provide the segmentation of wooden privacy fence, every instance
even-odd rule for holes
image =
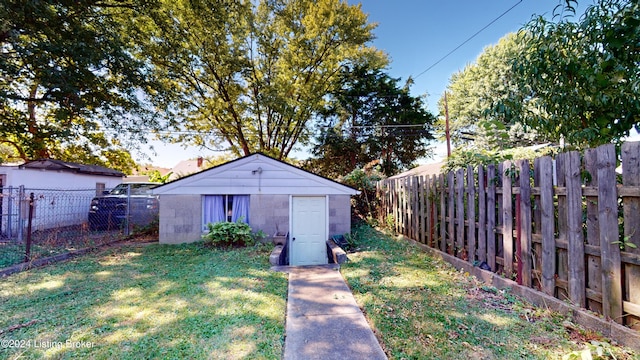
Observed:
[[[427,245],[514,280],[521,284],[598,313],[621,324],[640,330],[640,142],[623,143],[620,159],[622,174],[615,172],[618,161],[614,145],[606,145],[581,153],[573,152],[538,158],[531,165],[528,160],[507,161],[497,165],[470,167],[445,174],[387,179],[379,182],[377,189],[381,205],[379,220],[395,227],[395,231]]]

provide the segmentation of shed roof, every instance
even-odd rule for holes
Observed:
[[[75,163],[52,159],[41,159],[30,161],[18,166],[20,169],[39,169],[57,171],[62,171],[93,175],[98,175],[119,177],[123,177],[125,174],[119,171],[101,166]]]
[[[320,195],[357,195],[359,191],[348,186],[312,173],[268,156],[262,153],[255,153],[170,182],[155,188],[153,192],[157,194],[258,194]]]

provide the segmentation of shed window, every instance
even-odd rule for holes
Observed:
[[[205,195],[203,198],[203,220],[202,224],[203,230],[207,230],[207,223],[228,222],[233,222],[242,221],[248,224],[249,220],[249,195]]]

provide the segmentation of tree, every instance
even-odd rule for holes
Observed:
[[[640,121],[640,101],[638,89],[640,85],[640,47],[634,39],[640,38],[640,6],[637,1],[601,0],[589,8],[579,22],[572,22],[565,18],[555,22],[539,17],[530,22],[521,32],[525,37],[526,45],[522,54],[515,59],[514,68],[519,85],[517,95],[498,103],[495,109],[496,114],[520,114],[523,123],[535,129],[544,136],[556,139],[565,138],[568,144],[576,148],[591,147],[606,143],[620,141]]]
[[[367,18],[360,8],[339,0],[267,0],[255,1],[211,0],[172,0],[163,2],[163,10],[149,17],[145,32],[140,34],[141,53],[151,59],[156,78],[164,82],[164,92],[154,99],[171,110],[172,123],[178,132],[172,141],[183,141],[217,150],[229,150],[238,156],[260,151],[280,159],[285,159],[297,143],[307,141],[309,134],[308,122],[322,109],[325,94],[332,90],[336,76],[344,64],[364,59],[385,64],[386,59],[380,52],[365,45],[372,37],[373,25],[367,23]]]
[[[398,85],[399,79],[393,79],[380,70],[363,64],[350,67],[344,67],[340,74],[341,87],[330,95],[327,107],[319,124],[319,131],[313,151],[314,158],[307,166],[319,173],[334,178],[345,175],[374,161],[379,162],[382,173],[389,176],[402,169],[410,167],[415,160],[429,154],[428,140],[433,139],[432,133],[433,115],[426,111],[422,97],[414,97],[409,94],[410,80],[404,88]]]
[[[154,126],[154,121],[148,119],[141,99],[148,90],[144,63],[135,59],[121,35],[125,32],[120,19],[133,17],[149,4],[142,0],[90,0],[81,2],[57,0],[0,0],[0,143],[11,146],[22,160],[55,157],[66,161],[79,156],[76,151],[87,152],[86,161],[107,163],[115,161],[127,168],[132,162],[124,159],[130,156],[122,144],[132,145],[145,140],[146,132],[141,130]],[[118,154],[109,160],[108,154]]]
[[[519,113],[506,113],[493,111],[497,104],[518,95],[520,79],[516,78],[513,66],[513,61],[523,49],[524,44],[522,35],[511,33],[500,39],[497,44],[486,47],[473,64],[469,64],[462,70],[452,75],[446,90],[451,138],[454,144],[484,150],[503,149],[513,147],[530,145],[549,140],[540,136],[534,131],[523,126]],[[445,113],[444,94],[438,103],[441,116]],[[444,122],[440,121],[437,127],[444,134]]]

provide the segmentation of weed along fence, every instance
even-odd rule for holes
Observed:
[[[397,232],[438,250],[516,281],[520,284],[590,310],[627,327],[640,330],[640,142],[623,143],[619,158],[613,145],[605,145],[582,153],[572,152],[536,159],[533,163],[523,160],[459,170],[445,174],[388,179],[378,183],[378,195],[381,202],[380,220],[395,228]],[[621,173],[615,169],[621,161]]]

